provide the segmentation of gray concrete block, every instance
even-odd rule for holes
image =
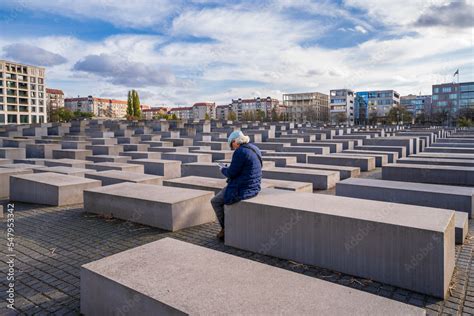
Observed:
[[[86,160],[92,162],[96,163],[101,162],[107,162],[126,163],[133,158],[129,156],[120,156],[100,155],[92,155],[94,156],[90,156],[86,157]]]
[[[289,168],[305,169],[316,170],[324,170],[335,171],[339,172],[340,178],[341,179],[345,179],[353,177],[358,177],[360,174],[360,169],[361,168],[357,167],[337,166],[333,165],[311,164],[311,163],[306,164],[302,163],[296,163],[292,164],[287,164],[286,167]]]
[[[262,170],[263,178],[281,180],[292,181],[309,182],[313,184],[313,189],[319,189],[324,190],[329,189],[335,186],[336,182],[340,180],[339,172],[335,171],[317,170],[306,169],[304,170],[292,168],[278,168],[277,167],[270,169],[266,170]]]
[[[164,186],[168,186],[175,187],[200,190],[209,191],[216,193],[220,192],[227,184],[226,179],[213,178],[196,176],[186,176],[182,177],[173,179],[164,180],[163,183]]]
[[[350,155],[345,156],[341,155],[332,154],[330,155],[320,155],[308,156],[308,163],[315,164],[323,164],[332,165],[345,166],[358,167],[362,171],[369,171],[375,169],[376,165],[375,164],[375,157],[357,156],[348,156]]]
[[[403,164],[388,164],[382,168],[382,179],[387,180],[413,182],[454,185],[469,186],[474,186],[474,167],[451,166],[431,165]]]
[[[448,159],[474,159],[474,154],[467,154],[447,153],[433,153],[423,152],[415,155],[411,155],[410,157],[421,158],[429,158]]]
[[[149,147],[149,145],[145,144],[123,144],[123,148],[124,152],[126,152],[130,151],[139,152],[148,151]]]
[[[115,156],[119,155],[119,153],[123,151],[123,145],[89,145],[85,147],[87,148],[85,149],[91,150],[93,155],[111,155]]]
[[[5,148],[0,148],[0,158],[8,159],[12,160],[17,159],[25,159],[26,157],[26,152],[25,148],[19,148],[7,147],[3,147]]]
[[[451,147],[429,147],[425,148],[424,152],[433,153],[449,153],[468,154],[474,154],[474,148],[469,148]]]
[[[116,138],[90,138],[89,141],[90,141],[92,145],[115,145],[118,143]]]
[[[0,199],[7,199],[9,198],[10,190],[10,177],[13,175],[30,174],[34,173],[32,169],[10,168],[0,168]]]
[[[396,162],[398,158],[398,154],[397,152],[381,151],[360,150],[344,150],[343,153],[356,154],[360,154],[373,155],[371,154],[379,155],[383,155],[387,156],[387,161],[388,163],[392,163]]]
[[[210,154],[212,157],[212,161],[223,160],[228,160],[232,159],[233,151],[229,150],[190,150],[191,153],[206,154]]]
[[[219,167],[217,163],[212,162],[208,163],[202,163],[197,162],[193,163],[185,163],[181,165],[181,175],[184,177],[191,176],[195,176],[212,178],[225,179],[225,176],[221,172]]]
[[[312,146],[295,146],[291,145],[293,146],[288,146],[280,148],[281,152],[298,152],[316,154],[321,154],[326,155],[330,153],[330,148],[328,147],[316,147],[316,145]]]
[[[52,159],[53,157],[53,150],[57,150],[61,149],[61,145],[59,144],[27,144],[25,149],[26,151],[26,158],[39,158]]]
[[[78,160],[85,160],[87,156],[91,156],[92,154],[92,150],[74,149],[63,149],[61,150],[53,150],[53,158],[56,159],[62,159],[64,158]]]
[[[407,156],[407,152],[406,147],[402,146],[390,146],[370,145],[365,145],[361,146],[355,146],[354,148],[355,150],[376,151],[380,151],[395,152],[397,153],[399,158],[402,158]]]
[[[465,239],[466,239],[469,228],[468,218],[468,214],[463,212],[456,212],[455,215],[455,240],[457,244],[463,244]]]
[[[71,141],[66,140],[62,140],[61,143],[62,149],[86,149],[86,146],[91,145],[91,142],[89,141],[77,141],[69,140]]]
[[[127,156],[132,158],[130,159],[160,159],[162,153],[158,152],[138,151],[129,151],[125,152],[120,152],[119,156]]]
[[[189,152],[189,148],[187,147],[151,147],[147,149],[150,152],[160,152],[164,153],[169,152],[188,153]]]
[[[168,160],[148,159],[137,159],[133,160],[130,160],[129,163],[132,164],[142,165],[144,168],[144,173],[148,174],[155,175],[163,176],[164,179],[170,179],[177,178],[181,177],[181,162],[179,161]]]
[[[424,315],[423,309],[326,281],[296,273],[236,256],[169,238],[165,238],[133,249],[86,264],[81,267],[81,314],[86,315],[201,315],[229,314],[248,315],[270,315],[276,312],[283,315],[388,315]]]
[[[37,173],[33,174],[16,175],[10,177],[10,199],[14,201],[38,204],[61,206],[83,203],[83,191],[86,189],[101,187],[100,181],[88,179],[82,177],[70,176],[57,173]]]
[[[431,158],[426,158],[414,156],[410,156],[410,157],[399,159],[395,162],[400,163],[412,164],[433,165],[444,165],[459,166],[474,167],[474,158],[473,160],[469,159],[453,159]]]
[[[173,231],[214,221],[215,217],[210,201],[214,194],[212,192],[154,185],[124,182],[119,184],[112,185],[84,191],[84,210],[88,212],[105,215],[171,231]]]
[[[126,163],[103,162],[102,162],[100,163],[88,164],[85,168],[92,169],[98,171],[105,171],[110,170],[123,171],[143,174],[144,172],[144,166],[136,164]]]
[[[370,157],[374,157],[375,159],[375,166],[377,167],[381,167],[387,164],[388,164],[388,155],[383,154],[363,153],[356,153],[358,152],[353,153],[341,152],[342,153],[337,153],[332,155],[351,156],[357,156]]]
[[[91,172],[95,173],[95,170],[93,170],[82,168],[77,168],[61,166],[56,166],[54,167],[47,167],[33,170],[35,174],[36,173],[52,172],[66,175],[84,177],[86,173],[91,173]]]
[[[288,163],[289,164],[293,164],[297,163],[297,158],[292,156],[273,157],[271,156],[263,156],[262,159],[263,162],[267,161],[271,161],[275,163],[275,167],[286,167]]]
[[[225,207],[226,225],[226,245],[250,251],[329,269],[422,293],[443,298],[448,297],[449,286],[454,269],[455,253],[455,228],[454,211],[416,206],[318,194],[291,192],[280,190],[264,189],[256,197]]]
[[[13,163],[12,159],[10,159],[0,158],[0,165],[8,164],[12,164]]]
[[[85,160],[81,160],[71,159],[63,158],[65,159],[55,159],[47,160],[49,159],[44,160],[44,165],[48,167],[62,166],[69,167],[80,168],[84,168],[87,166],[86,165],[90,164],[90,161]]]
[[[90,173],[85,175],[85,177],[91,179],[100,180],[103,186],[111,185],[119,183],[127,182],[157,185],[162,185],[163,181],[163,177],[154,175],[143,174],[139,174],[132,172],[128,172],[112,170],[107,170],[109,171],[105,171]]]
[[[336,188],[336,195],[357,198],[399,203],[447,209],[467,213],[470,218],[474,211],[474,188],[434,184],[430,184],[410,182],[369,179],[358,178],[356,179],[348,179],[337,183]]]
[[[263,153],[262,151],[262,156],[267,157],[296,157],[298,163],[307,163],[307,157],[311,155],[313,155],[308,153],[284,152],[274,152],[264,151]]]
[[[162,153],[161,158],[164,160],[172,160],[181,161],[184,165],[184,163],[205,162],[212,162],[212,155],[208,154],[183,153]]]

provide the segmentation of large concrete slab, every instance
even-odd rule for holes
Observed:
[[[387,164],[388,164],[388,155],[383,154],[363,153],[354,153],[340,152],[342,153],[337,153],[332,155],[348,156],[352,156],[373,157],[375,158],[375,166],[377,167],[381,167]]]
[[[15,175],[10,177],[10,199],[14,201],[38,204],[61,206],[83,203],[83,191],[86,189],[96,188],[101,186],[100,181],[88,179],[81,177],[72,176],[55,173],[36,173],[34,174]]]
[[[320,155],[308,156],[308,163],[315,164],[321,164],[332,165],[345,166],[358,167],[362,171],[369,171],[375,169],[376,165],[375,164],[375,157],[357,156],[348,156],[350,155],[345,156],[341,155],[332,154],[330,155]]]
[[[41,158],[52,159],[53,157],[53,150],[57,150],[61,149],[61,145],[59,144],[27,144],[25,150],[26,148],[26,157],[29,158]]]
[[[407,152],[406,147],[402,146],[390,146],[370,145],[365,145],[361,146],[355,146],[354,148],[355,150],[376,151],[380,151],[395,152],[397,153],[399,158],[402,158],[407,156]]]
[[[87,164],[86,168],[91,169],[98,171],[103,171],[112,170],[130,172],[139,173],[143,174],[144,172],[144,166],[138,164],[124,163],[104,162],[100,162],[102,163]]]
[[[413,182],[454,185],[469,186],[474,186],[474,167],[451,166],[431,165],[405,164],[388,164],[382,168],[382,179],[387,180]]]
[[[226,245],[242,249],[325,268],[430,295],[443,298],[447,298],[450,281],[454,270],[455,248],[454,212],[441,209],[318,194],[303,193],[269,189],[264,189],[256,197],[225,207],[226,225]]]
[[[424,206],[454,210],[460,212],[464,212],[471,217],[474,211],[474,188],[455,186],[409,182],[358,178],[356,179],[347,179],[336,184],[336,195],[343,196],[390,202]]]
[[[397,152],[381,151],[373,151],[365,150],[367,151],[361,150],[344,150],[343,153],[356,154],[362,154],[369,155],[369,156],[373,154],[378,155],[383,155],[387,156],[387,161],[388,163],[392,163],[396,162],[398,158],[398,154]]]
[[[91,162],[86,160],[82,160],[70,159],[65,158],[63,159],[58,159],[44,160],[44,165],[48,167],[63,166],[68,167],[81,168],[85,168],[87,164],[91,164]]]
[[[340,179],[345,179],[353,177],[358,177],[360,174],[360,168],[358,167],[337,166],[335,165],[312,164],[310,163],[306,164],[302,163],[295,163],[293,164],[287,164],[286,167],[289,168],[305,169],[316,170],[326,170],[335,171],[339,172],[340,176]]]
[[[410,156],[410,157],[399,159],[395,162],[400,163],[412,164],[433,165],[444,165],[459,166],[474,167],[474,158],[473,160],[469,159],[453,159],[431,158],[426,158],[414,156]]]
[[[163,177],[154,175],[142,174],[138,174],[134,172],[129,172],[113,170],[107,170],[109,171],[104,171],[92,173],[85,175],[85,177],[90,179],[101,180],[102,186],[111,185],[124,182],[138,183],[158,185],[162,185],[163,181]]]
[[[132,164],[142,165],[144,168],[144,173],[148,174],[155,175],[163,176],[164,179],[172,179],[181,177],[181,161],[166,160],[150,159],[136,159],[134,160],[130,160],[129,163]]]
[[[126,182],[90,190],[84,191],[84,210],[88,212],[109,216],[171,231],[175,231],[181,229],[206,223],[215,220],[215,215],[210,203],[210,199],[215,195],[212,192],[154,185],[133,183]]]
[[[320,147],[315,146],[317,145],[309,146],[295,146],[291,146],[282,147],[280,152],[299,152],[315,154],[321,154],[325,155],[330,153],[330,149],[331,148],[322,146]]]
[[[0,199],[7,199],[9,198],[10,190],[10,177],[14,175],[30,174],[34,173],[32,169],[10,168],[0,168]]]
[[[8,159],[12,160],[17,159],[25,159],[26,157],[26,152],[25,148],[3,147],[5,148],[0,148],[0,158]]]
[[[77,168],[61,166],[56,166],[54,167],[46,167],[38,169],[32,170],[35,172],[33,173],[50,172],[59,173],[61,174],[75,176],[84,177],[86,173],[87,174],[90,173],[94,173],[97,171],[83,168]]]
[[[128,151],[126,152],[120,152],[119,156],[127,156],[132,158],[133,159],[160,159],[161,157],[161,153],[159,152],[138,151]]]
[[[92,155],[92,150],[76,149],[63,149],[59,150],[53,150],[53,158],[56,159],[60,159],[64,158],[78,160],[86,160],[86,157]]]
[[[423,309],[326,281],[296,273],[236,256],[169,238],[166,238],[81,266],[81,314],[86,315],[229,315],[271,315],[276,313],[284,315],[423,315]]]
[[[174,160],[181,161],[184,165],[184,163],[203,162],[212,162],[212,155],[208,154],[186,153],[162,153],[161,158],[164,160]]]
[[[433,153],[449,153],[468,154],[474,154],[474,148],[469,148],[451,147],[429,147],[425,148],[424,152]]]
[[[313,189],[327,190],[335,186],[336,182],[340,180],[339,172],[335,171],[320,170],[288,168],[280,168],[276,167],[271,169],[266,170],[262,170],[262,174],[263,178],[280,180],[293,181],[308,182],[313,184]]]
[[[96,163],[101,162],[110,162],[123,163],[127,163],[133,157],[127,156],[120,156],[100,155],[92,155],[94,156],[90,156],[86,157],[86,160]]]

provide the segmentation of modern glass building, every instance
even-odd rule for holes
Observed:
[[[357,92],[354,101],[354,124],[358,125],[362,125],[367,124],[369,118],[368,115],[368,92]]]
[[[356,94],[364,98],[368,105],[368,113],[376,113],[377,118],[382,118],[387,116],[391,108],[400,104],[400,94],[394,90],[374,90],[376,91],[371,91],[357,92]]]
[[[465,109],[469,109],[474,110],[474,82],[465,82],[461,83],[447,83],[435,85],[432,86],[432,104],[433,114],[445,111],[449,116],[449,118],[453,118],[459,115],[459,112]]]
[[[431,111],[432,95],[413,95],[409,95],[400,97],[400,102],[401,106],[405,107],[407,111],[411,112],[414,118],[422,114],[429,116],[431,115]]]

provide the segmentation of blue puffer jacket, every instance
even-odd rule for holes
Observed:
[[[258,194],[261,189],[262,168],[260,160],[261,154],[260,150],[254,144],[243,144],[233,153],[232,161],[229,167],[222,168],[222,172],[228,179],[227,188],[224,195],[224,204],[232,204],[242,200],[248,199]],[[253,148],[256,153],[253,152],[249,147]]]

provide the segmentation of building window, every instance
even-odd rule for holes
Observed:
[[[449,99],[453,100],[457,99],[458,95],[456,94],[449,94]]]
[[[436,104],[439,106],[447,106],[447,102],[445,101],[440,101]]]
[[[27,115],[20,115],[20,123],[29,123],[29,116]]]
[[[28,112],[28,107],[26,106],[20,106],[19,109],[20,112]]]
[[[474,91],[474,84],[470,84],[472,85],[461,85],[460,87],[460,91]]]
[[[36,83],[36,78],[34,77],[30,77],[30,82],[32,83]]]
[[[36,115],[32,115],[31,117],[32,121],[32,123],[37,123],[37,116]]]
[[[7,119],[9,124],[10,123],[17,123],[17,115],[15,114],[8,114]]]
[[[452,92],[452,88],[450,87],[443,87],[442,90],[443,93],[448,93]]]
[[[5,115],[4,114],[0,114],[0,124],[4,124],[5,122]]]

